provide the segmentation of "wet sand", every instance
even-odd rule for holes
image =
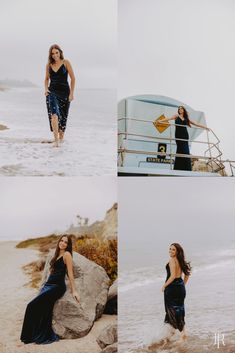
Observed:
[[[58,148],[54,148],[52,143],[41,143],[53,140],[53,135],[50,130],[44,95],[40,87],[24,87],[7,90],[1,93],[0,118],[0,124],[10,128],[0,132],[0,176],[73,176],[116,175],[116,169],[116,117],[116,99],[115,90],[77,90],[75,99],[70,106],[64,143]]]
[[[104,315],[97,321],[88,335],[80,339],[68,340],[61,340],[52,344],[44,345],[29,344],[27,345],[22,344],[19,339],[25,310],[27,303],[37,294],[37,290],[25,286],[29,281],[29,277],[22,271],[22,266],[34,260],[38,259],[38,252],[34,250],[24,249],[15,249],[16,242],[0,242],[0,248],[1,252],[0,261],[0,276],[1,280],[0,289],[0,299],[1,303],[0,310],[0,353],[99,353],[101,350],[96,341],[96,339],[103,328],[116,321],[116,316],[112,315]]]
[[[234,334],[229,333],[224,335],[224,342],[221,335],[215,343],[214,337],[202,338],[198,336],[189,336],[185,342],[180,343],[179,340],[174,339],[170,342],[165,344],[163,343],[155,343],[148,347],[145,347],[145,349],[141,349],[141,353],[201,353],[235,353],[235,345]]]

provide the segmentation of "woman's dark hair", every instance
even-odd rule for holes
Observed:
[[[185,259],[184,251],[180,244],[176,243],[172,243],[171,246],[174,246],[176,249],[176,256],[177,258],[182,271],[183,271],[184,274],[188,276],[191,274],[191,267],[190,262],[186,262]]]
[[[178,109],[178,113],[179,115],[179,111],[181,107],[184,111],[183,116],[185,120],[187,125],[191,127],[191,126],[188,113],[184,106],[179,106]]]
[[[67,248],[64,250],[70,252],[70,253],[72,257],[72,241],[71,236],[64,234],[66,235],[62,235],[59,239],[57,243],[56,249],[53,257],[50,262],[50,271],[53,272],[54,270],[54,265],[58,257],[60,252],[59,245],[59,244],[63,237],[66,237],[68,240]]]
[[[52,56],[52,51],[53,49],[57,49],[59,51],[60,55],[60,59],[62,59],[63,61],[64,58],[62,49],[58,46],[60,45],[54,44],[49,48],[49,50],[48,63],[50,64],[54,64],[55,62],[55,61]]]

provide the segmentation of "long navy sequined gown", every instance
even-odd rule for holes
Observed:
[[[66,128],[67,121],[70,103],[69,100],[70,88],[67,80],[68,76],[68,72],[64,64],[62,64],[56,73],[50,66],[49,68],[50,84],[48,88],[50,93],[46,98],[46,102],[50,127],[51,131],[53,131],[51,123],[51,116],[55,113],[58,117],[59,130],[64,132]]]
[[[45,344],[51,343],[60,339],[55,333],[52,328],[52,320],[53,308],[56,301],[63,296],[66,290],[65,280],[66,266],[63,260],[63,256],[56,260],[54,265],[54,269],[53,273],[49,275],[47,281],[41,289],[37,297],[32,300],[27,306],[25,313],[23,325],[20,340],[26,344],[28,343]]]
[[[176,153],[181,154],[185,154],[189,155],[190,154],[188,141],[189,137],[189,135],[187,129],[187,124],[185,119],[184,121],[178,116],[175,121],[176,126],[175,127],[175,134],[176,144],[177,146]],[[192,169],[191,163],[191,159],[186,157],[175,157],[174,168],[174,170],[187,170],[191,171]],[[183,139],[187,141],[185,141],[177,140],[179,139]]]
[[[184,319],[185,315],[184,301],[186,294],[185,286],[183,279],[180,277],[176,278],[165,288],[164,293],[165,313],[166,311],[165,319],[165,323],[169,324],[176,329],[182,331],[184,327],[185,323]],[[170,276],[170,269],[169,262],[166,266],[167,275],[166,282]]]

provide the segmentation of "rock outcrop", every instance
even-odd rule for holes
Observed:
[[[106,213],[105,217],[103,221],[97,221],[90,225],[77,226],[71,225],[69,229],[65,233],[71,234],[71,233],[79,237],[84,236],[92,237],[96,237],[106,239],[113,239],[117,237],[117,210],[118,206],[116,202]]]
[[[97,339],[97,342],[102,349],[103,349],[107,346],[108,346],[112,345],[117,342],[117,324],[114,324],[107,326],[100,334]]]
[[[103,268],[79,254],[73,252],[74,275],[76,288],[79,294],[80,300],[78,304],[70,293],[68,282],[67,285],[67,290],[63,297],[56,302],[53,313],[53,328],[58,335],[63,338],[79,338],[84,336],[89,332],[93,325],[95,320],[102,316],[107,300],[109,284],[109,278]],[[49,263],[53,254],[51,252],[47,258],[44,270],[42,284],[45,282],[49,274]]]
[[[8,128],[8,127],[2,124],[0,124],[0,131],[3,130],[9,129]],[[1,92],[1,87],[0,90]]]
[[[115,343],[113,344],[108,346],[104,349],[100,352],[102,353],[117,353],[118,351],[118,347],[117,343]]]

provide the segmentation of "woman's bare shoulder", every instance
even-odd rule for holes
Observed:
[[[64,61],[64,64],[70,64],[70,61],[67,59],[62,60]]]
[[[63,256],[64,259],[68,259],[73,257],[72,256],[70,252],[69,251],[65,251],[64,255]]]
[[[172,257],[169,261],[169,264],[175,266],[176,264],[176,260],[173,258]]]

